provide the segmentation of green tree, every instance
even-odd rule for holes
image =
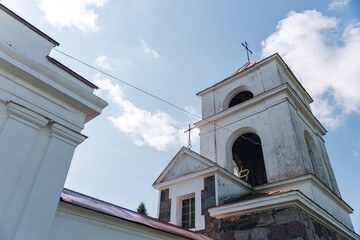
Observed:
[[[141,202],[138,207],[137,210],[138,213],[142,214],[147,216],[148,214],[146,207],[144,203],[145,202]]]

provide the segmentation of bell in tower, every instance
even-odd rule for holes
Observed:
[[[360,239],[354,231],[349,214],[353,211],[341,197],[322,136],[326,134],[326,130],[311,112],[310,104],[313,100],[283,60],[277,53],[260,61],[248,62],[229,77],[198,93],[202,101],[202,120],[194,124],[200,131],[200,154],[184,147],[179,151],[153,184],[160,194],[159,219],[181,226],[187,226],[194,231],[199,231],[216,239],[250,239],[251,232],[261,233],[262,239]],[[183,207],[184,203],[192,205]],[[191,221],[193,225],[185,225]]]

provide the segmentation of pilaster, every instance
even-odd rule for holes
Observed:
[[[50,128],[50,138],[48,146],[44,155],[43,160],[30,195],[21,221],[15,239],[47,239],[57,207],[60,195],[63,188],[74,151],[78,144],[84,141],[86,137],[80,133],[78,133],[56,123],[51,123]]]
[[[1,239],[10,239],[16,226],[9,224],[9,214],[7,210],[16,206],[12,205],[19,203],[15,201],[17,189],[22,187],[18,180],[21,178],[21,172],[25,165],[29,153],[40,128],[46,125],[48,121],[46,118],[24,107],[13,102],[9,102],[7,105],[7,119],[3,129],[0,135],[0,150],[1,154],[0,165],[0,181],[2,185],[0,189],[0,217]],[[23,206],[16,205],[17,208],[22,208]],[[16,219],[13,220],[17,223]]]

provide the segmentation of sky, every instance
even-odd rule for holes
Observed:
[[[246,53],[240,42],[246,41],[252,51],[251,60],[259,60],[274,53],[278,52],[314,99],[311,107],[316,117],[321,121],[328,131],[324,139],[343,199],[355,210],[352,219],[356,232],[360,234],[360,93],[360,0],[315,1],[311,0],[298,1],[278,0],[235,1],[191,0],[178,1],[170,0],[139,1],[91,0],[1,0],[0,2],[60,43],[57,49],[79,59],[196,115],[201,115],[200,101],[196,93],[226,78],[247,62]],[[187,125],[199,119],[141,92],[69,58],[54,50],[50,55],[99,86],[101,90],[94,92],[109,103],[100,116],[87,123],[83,132],[89,138],[76,149],[66,182],[65,187],[133,210],[143,201],[152,217],[157,215],[158,193],[150,186],[181,147],[187,145],[187,136],[183,133]],[[199,140],[195,131],[192,135],[192,150],[199,152]]]

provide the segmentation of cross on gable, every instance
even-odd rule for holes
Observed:
[[[190,149],[191,149],[192,145],[191,144],[191,132],[195,127],[193,126],[192,128],[192,124],[189,124],[188,127],[188,129],[183,132],[186,133],[188,132],[188,144],[187,148]]]

